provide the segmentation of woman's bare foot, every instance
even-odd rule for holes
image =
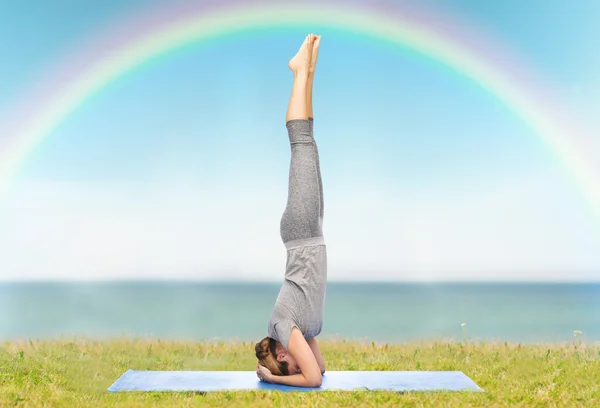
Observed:
[[[312,49],[312,54],[310,66],[309,71],[310,74],[314,74],[318,57],[318,53],[321,36],[319,35],[320,36],[315,36],[315,38]]]
[[[297,54],[289,61],[288,66],[292,71],[296,74],[300,72],[304,72],[308,73],[310,69],[311,63],[313,43],[314,43],[315,37],[313,34],[309,34],[305,39],[300,48]]]

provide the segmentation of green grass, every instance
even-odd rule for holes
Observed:
[[[64,339],[41,341],[13,341],[0,345],[0,406],[129,407],[168,406],[244,406],[267,407],[275,406],[326,407],[356,406],[423,407],[486,407],[490,406],[587,407],[600,406],[600,345],[526,345],[503,343],[436,341],[398,345],[378,344],[364,342],[320,341],[328,370],[460,370],[475,381],[486,392],[412,392],[400,393],[363,391],[357,392],[321,392],[299,393],[266,392],[180,393],[108,393],[107,388],[129,368],[144,370],[255,370],[256,361],[253,355],[253,342],[211,342],[199,343],[138,339],[121,339],[98,341],[82,339]]]

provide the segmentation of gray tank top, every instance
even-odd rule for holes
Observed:
[[[280,342],[287,351],[291,330],[295,325],[307,340],[320,334],[323,322],[323,316],[327,277],[327,261],[326,248],[323,237],[314,237],[286,242],[287,258],[285,278],[276,301],[268,327],[268,336]]]

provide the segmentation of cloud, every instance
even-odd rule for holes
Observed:
[[[282,280],[286,254],[279,236],[279,222],[287,196],[285,187],[238,185],[232,182],[192,187],[189,183],[147,184],[20,183],[0,204],[0,279],[185,279]],[[496,279],[559,280],[599,278],[592,273],[600,269],[600,224],[594,222],[581,201],[569,189],[533,177],[490,184],[461,192],[451,188],[434,190],[373,187],[340,181],[326,188],[324,232],[328,248],[328,267],[330,280],[433,280]]]

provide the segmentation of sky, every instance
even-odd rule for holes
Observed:
[[[284,119],[293,77],[286,66],[309,31],[323,35],[314,88],[315,134],[321,159],[325,204],[324,234],[328,248],[329,280],[392,280],[407,281],[518,280],[539,281],[600,280],[600,219],[558,158],[525,123],[494,96],[459,74],[422,55],[358,34],[325,27],[311,27],[241,33],[208,43],[199,42],[145,65],[118,79],[81,105],[31,153],[0,198],[0,281],[31,280],[177,279],[281,281],[287,256],[279,234],[279,222],[285,206],[290,154]],[[595,131],[600,128],[600,58],[596,49],[600,29],[595,21],[600,5],[596,0],[583,0],[574,5],[557,0],[487,2],[472,0],[430,0],[411,3],[475,34],[493,56],[499,44],[553,96],[572,111],[576,120]],[[73,0],[0,0],[0,118],[7,118],[28,90],[42,84],[46,74],[74,53],[149,10],[167,10],[172,2],[132,0],[81,2]],[[600,152],[600,138],[591,140],[589,149]]]

